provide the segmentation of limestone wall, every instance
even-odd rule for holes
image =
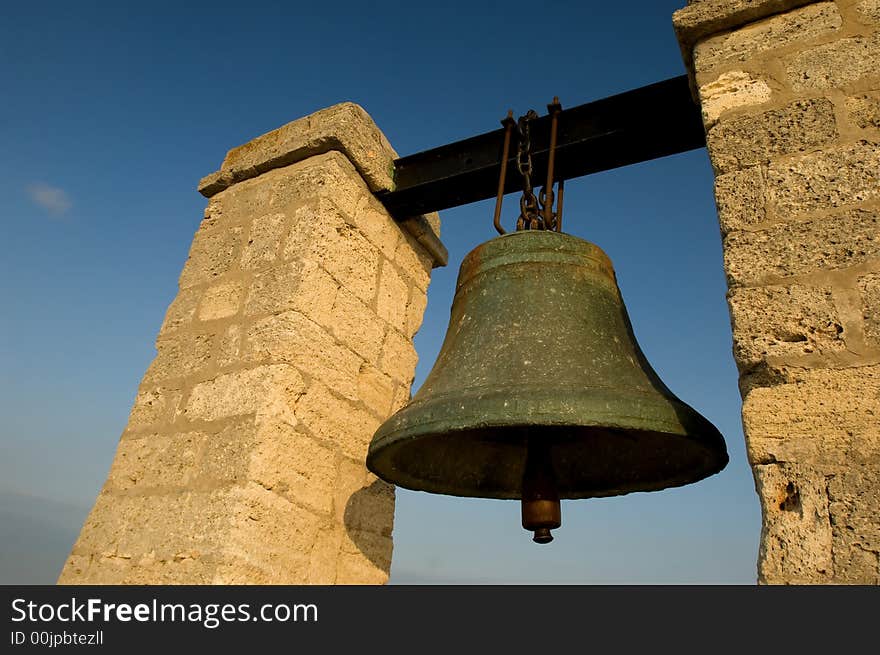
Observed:
[[[761,583],[880,583],[880,251],[880,1],[697,0],[676,14],[675,23],[703,110],[723,243],[736,362],[739,367],[747,448],[763,510],[763,529],[758,568]]]
[[[158,353],[143,378],[107,480],[63,570],[59,582],[96,584],[217,583],[385,583],[391,565],[394,488],[370,475],[364,463],[368,443],[378,424],[408,400],[417,357],[411,341],[421,322],[433,260],[428,251],[443,251],[436,238],[437,216],[413,220],[408,231],[393,221],[371,192],[388,183],[394,153],[362,108],[346,103],[294,122],[231,151],[220,172],[205,179],[201,187],[210,200],[155,345]]]

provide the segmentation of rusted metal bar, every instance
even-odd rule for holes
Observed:
[[[500,167],[500,176],[499,180],[493,219],[493,224],[496,230],[500,234],[505,234],[506,230],[501,225],[500,219],[505,185],[506,167]],[[501,160],[506,161],[509,157],[509,152],[510,140],[512,129],[515,123],[512,110],[509,110],[506,118],[501,122],[504,126],[504,133],[502,155]]]
[[[548,105],[549,116],[551,120],[550,137],[546,182],[544,188],[544,200],[543,213],[545,229],[557,229],[553,224],[553,210],[554,194],[553,190],[554,180],[554,168],[555,158],[554,154],[557,147],[558,135],[558,115],[562,109],[558,97],[554,97],[553,102]]]
[[[705,147],[705,135],[699,108],[693,101],[686,76],[681,76],[562,111],[558,115],[558,131],[554,178],[560,181],[699,148]],[[414,215],[445,209],[489,198],[496,195],[503,149],[504,128],[395,160],[395,190],[376,195],[398,221]],[[546,177],[550,139],[550,115],[531,121],[533,175],[537,180]],[[510,193],[521,189],[521,180],[516,170],[516,158],[508,156],[504,193]]]

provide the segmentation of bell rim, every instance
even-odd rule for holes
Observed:
[[[530,429],[536,432],[572,429],[580,431],[601,430],[623,431],[629,435],[646,436],[663,440],[665,449],[672,451],[696,450],[702,454],[700,466],[628,486],[624,484],[602,491],[592,488],[579,492],[571,490],[559,493],[561,498],[576,499],[613,496],[642,491],[654,491],[681,486],[702,480],[723,470],[730,461],[723,435],[711,422],[675,396],[664,396],[662,402],[645,394],[641,413],[672,408],[677,420],[668,415],[665,423],[654,413],[649,421],[635,411],[625,412],[618,406],[610,410],[607,418],[593,411],[589,421],[582,417],[565,420],[559,412],[560,401],[546,400],[533,402],[544,406],[541,412],[530,411],[529,403],[521,403],[520,411],[509,411],[504,415],[487,413],[486,397],[480,398],[480,411],[454,415],[454,421],[440,408],[441,419],[424,420],[426,405],[442,406],[436,398],[426,402],[412,402],[378,428],[368,450],[367,467],[382,479],[404,488],[456,496],[504,499],[515,499],[521,497],[515,492],[496,491],[464,486],[459,493],[450,491],[449,487],[395,468],[393,464],[395,453],[418,442],[424,444],[445,438],[456,440],[472,431],[512,431]],[[420,420],[415,427],[399,424],[409,410],[419,413]],[[599,404],[602,398],[596,399],[595,388],[584,395],[592,395]],[[510,444],[514,449],[522,445]]]
[[[691,468],[662,478],[630,484],[621,484],[612,488],[578,491],[560,490],[559,498],[565,500],[577,500],[613,497],[635,493],[660,491],[689,485],[706,479],[723,471],[729,463],[729,455],[725,448],[715,451],[699,441],[685,435],[662,433],[662,437],[673,441],[680,440],[700,447],[709,454],[710,465]],[[402,440],[391,444],[382,444],[380,448],[369,450],[366,460],[367,469],[386,482],[405,489],[449,496],[503,500],[520,500],[522,496],[521,492],[511,491],[490,491],[477,487],[461,486],[457,489],[407,474],[384,464],[390,460],[393,448],[405,445]],[[410,440],[417,441],[425,437],[413,436]],[[632,430],[633,433],[647,433],[651,431]],[[455,435],[457,431],[451,430],[448,435]]]

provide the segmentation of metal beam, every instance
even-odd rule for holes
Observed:
[[[687,76],[680,76],[604,99],[563,110],[559,117],[558,140],[555,167],[555,179],[568,179],[703,147],[706,141],[699,107],[693,102]],[[497,191],[503,142],[503,128],[494,131],[395,160],[395,190],[376,195],[394,217],[400,220],[419,214],[436,211],[493,197]],[[549,115],[533,120],[530,128],[533,153],[533,182],[542,185],[545,178],[549,145]],[[508,163],[505,192],[510,193],[521,189],[521,178],[516,169],[515,137]]]

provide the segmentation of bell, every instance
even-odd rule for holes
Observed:
[[[405,488],[458,496],[522,500],[523,527],[533,532],[536,543],[547,543],[561,523],[559,500],[610,496],[668,488],[695,482],[723,469],[728,460],[724,439],[711,423],[675,396],[659,379],[637,345],[609,258],[594,244],[557,231],[524,230],[499,236],[477,247],[465,257],[460,270],[447,333],[436,363],[413,400],[379,427],[369,447],[366,466],[380,478]]]

